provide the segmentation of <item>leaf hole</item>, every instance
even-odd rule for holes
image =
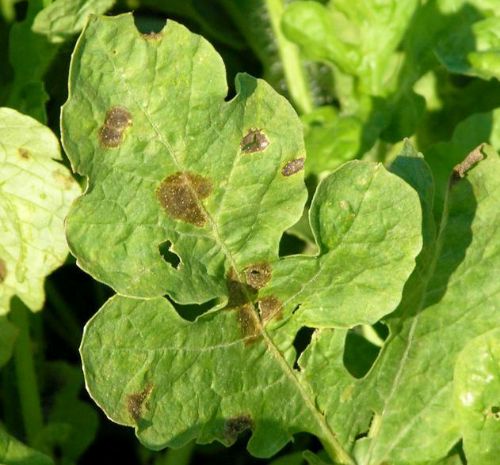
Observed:
[[[172,304],[176,310],[180,317],[187,321],[193,322],[200,316],[216,307],[219,303],[219,299],[215,298],[201,304],[179,304],[167,297],[167,298]]]
[[[139,32],[145,36],[150,36],[161,35],[162,31],[165,27],[168,20],[161,17],[154,11],[150,10],[146,8],[139,8],[133,11],[133,17],[135,26]]]
[[[303,240],[294,235],[285,232],[282,236],[280,241],[279,248],[279,256],[281,257],[305,253],[307,249],[308,244]]]
[[[357,326],[348,331],[345,343],[343,358],[343,362],[345,367],[352,376],[358,379],[363,378],[370,370],[378,356],[381,348],[388,334],[388,329],[383,323],[378,323],[373,326],[365,325]]]
[[[299,359],[302,354],[310,344],[313,335],[315,330],[314,328],[306,327],[304,326],[298,331],[294,339],[293,343],[296,353],[296,357],[294,363],[293,368],[300,371]]]
[[[500,420],[500,406],[491,406],[489,410],[489,417],[494,419],[496,420]]]
[[[180,257],[171,250],[172,245],[171,241],[167,240],[159,245],[159,250],[163,260],[173,267],[174,269],[178,269],[181,262]]]

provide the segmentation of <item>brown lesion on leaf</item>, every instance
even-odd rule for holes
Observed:
[[[485,156],[482,152],[483,147],[487,144],[482,143],[467,155],[467,157],[460,163],[454,166],[453,171],[453,179],[458,180],[465,177],[466,174],[472,167],[485,158]]]
[[[126,399],[127,407],[128,412],[133,420],[137,423],[140,421],[143,415],[143,411],[145,402],[152,392],[153,386],[152,384],[148,384],[143,390],[138,392],[127,395]]]
[[[272,275],[272,268],[269,263],[261,262],[263,263],[252,264],[245,268],[246,281],[249,286],[256,290],[260,289],[266,286],[270,280]]]
[[[0,283],[3,283],[7,275],[7,269],[6,264],[4,260],[0,259]]]
[[[70,175],[65,173],[60,170],[56,170],[52,172],[52,174],[56,182],[61,185],[66,190],[70,190],[73,186],[75,182],[75,181]]]
[[[240,148],[243,153],[250,153],[261,152],[269,146],[269,140],[261,129],[250,129],[246,135],[242,139],[240,143]]]
[[[282,175],[287,177],[292,175],[295,174],[300,171],[304,168],[305,159],[306,158],[302,157],[290,161],[283,167],[281,171]]]
[[[130,113],[126,108],[120,106],[116,106],[109,109],[106,114],[104,123],[99,132],[99,138],[101,145],[107,148],[115,148],[122,144],[125,129],[132,125],[132,117]]]
[[[21,147],[17,149],[17,153],[20,158],[24,160],[29,160],[31,159],[31,155],[30,151],[22,147]]]
[[[197,174],[188,172],[178,172],[165,178],[161,183],[156,193],[158,200],[167,213],[173,218],[179,220],[201,227],[206,224],[207,217],[201,204],[201,200],[206,199],[210,194],[212,190],[212,186],[209,180]]]
[[[258,303],[261,318],[264,323],[272,319],[278,319],[282,317],[282,308],[283,304],[279,299],[274,296],[266,296],[259,300]]]
[[[229,441],[234,441],[237,439],[238,435],[245,431],[253,428],[253,421],[250,415],[244,414],[231,418],[225,421],[224,426],[224,434],[225,438]]]
[[[258,340],[261,334],[261,326],[256,314],[253,304],[248,303],[242,306],[237,309],[237,316],[238,322],[240,326],[242,334],[245,339],[245,345],[249,345]]]
[[[242,335],[245,340],[245,344],[248,345],[254,342],[260,337],[262,328],[252,301],[255,297],[255,291],[246,284],[241,282],[235,270],[231,269],[227,275],[228,303],[225,309],[232,310],[236,310],[237,320],[241,330]]]

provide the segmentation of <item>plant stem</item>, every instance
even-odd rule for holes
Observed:
[[[29,310],[19,299],[15,298],[12,301],[10,318],[12,322],[16,325],[19,331],[14,351],[14,361],[23,422],[27,441],[29,445],[34,446],[37,438],[43,427],[43,423],[39,392],[37,382],[32,351],[29,326]]]
[[[269,14],[271,25],[275,36],[279,54],[282,62],[285,77],[290,95],[297,108],[300,113],[308,113],[312,111],[313,105],[311,96],[297,46],[286,39],[281,30],[281,20],[284,9],[284,0],[264,0]]]
[[[194,441],[187,444],[179,449],[171,449],[167,450],[163,456],[160,461],[156,462],[155,465],[189,465],[194,449],[195,444]]]

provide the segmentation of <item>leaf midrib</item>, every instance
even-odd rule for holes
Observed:
[[[354,461],[344,450],[336,436],[331,430],[324,415],[316,408],[314,400],[310,396],[286,360],[260,322],[253,311],[251,314],[255,324],[260,331],[266,343],[268,348],[282,369],[283,372],[287,377],[296,387],[301,396],[324,435],[323,441],[328,441],[328,443],[324,444],[325,448],[333,458],[337,458],[347,465],[355,465]],[[195,191],[190,184],[188,184],[193,197],[197,199],[199,207],[203,209],[212,228],[215,240],[230,263],[232,268],[236,271],[238,279],[243,283],[243,278],[238,270],[237,264],[230,251],[222,240],[215,222],[211,215],[206,209]],[[180,172],[182,167],[168,141],[164,140],[161,133],[152,120],[146,109],[141,106],[135,98],[128,84],[126,76],[122,76],[122,82],[131,99],[137,107],[143,113],[151,127],[157,136],[159,141],[164,145],[170,155],[175,166]],[[95,37],[115,71],[118,71],[111,56],[103,45],[98,35]],[[248,302],[253,306],[253,301],[245,288],[244,290],[245,296]]]

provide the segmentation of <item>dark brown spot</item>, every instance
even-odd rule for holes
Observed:
[[[4,260],[0,259],[0,283],[1,283],[5,280],[7,273],[7,268],[5,263]]]
[[[272,272],[272,268],[270,264],[266,263],[259,263],[248,266],[245,270],[246,281],[249,286],[257,290],[265,287],[271,278]]]
[[[264,133],[259,129],[250,129],[246,135],[242,139],[240,143],[241,151],[245,153],[251,153],[263,151],[269,144],[269,141]]]
[[[239,307],[248,303],[248,296],[250,289],[244,283],[240,282],[237,274],[233,268],[231,268],[227,276],[227,281],[226,281],[228,292],[228,303],[226,308],[230,309]]]
[[[30,152],[26,149],[21,147],[22,148],[18,148],[17,152],[20,158],[25,159],[23,160],[28,160],[32,157],[31,156]]]
[[[264,322],[266,322],[274,318],[280,319],[282,307],[282,302],[274,296],[268,296],[259,300],[258,304],[261,318]]]
[[[301,157],[303,158],[298,158],[290,161],[283,167],[281,171],[282,175],[286,176],[290,176],[300,171],[304,168],[305,158]]]
[[[102,146],[109,148],[117,148],[122,142],[125,129],[132,124],[132,118],[130,113],[127,109],[117,106],[111,108],[106,114],[104,124],[99,131],[99,138]]]
[[[133,420],[137,423],[142,417],[144,403],[149,396],[153,388],[152,384],[148,384],[142,391],[135,393],[127,395],[127,409],[129,413]]]
[[[157,41],[162,39],[163,35],[161,32],[148,32],[150,33],[146,33],[142,34],[142,37],[147,40],[152,41]]]
[[[253,421],[249,415],[244,414],[237,417],[232,418],[225,421],[224,426],[224,435],[228,441],[232,441],[236,440],[239,434],[253,427]]]
[[[200,201],[209,196],[212,190],[211,183],[205,178],[197,174],[177,172],[163,180],[157,191],[157,197],[166,212],[175,219],[181,220],[195,225],[201,227],[205,225],[207,218]]]
[[[261,327],[257,317],[256,312],[252,304],[248,303],[247,304],[240,306],[237,311],[237,318],[241,329],[242,335],[245,339],[245,345],[249,345],[256,341],[259,337],[261,333]]]
[[[482,148],[486,144],[482,143],[467,155],[467,157],[460,163],[456,165],[453,169],[453,176],[456,180],[463,178],[470,169],[476,164],[480,161],[484,159],[484,155],[482,152]]]
[[[73,178],[70,175],[66,174],[59,170],[54,170],[52,174],[55,180],[65,188],[63,189],[69,190],[72,188],[75,182]]]

